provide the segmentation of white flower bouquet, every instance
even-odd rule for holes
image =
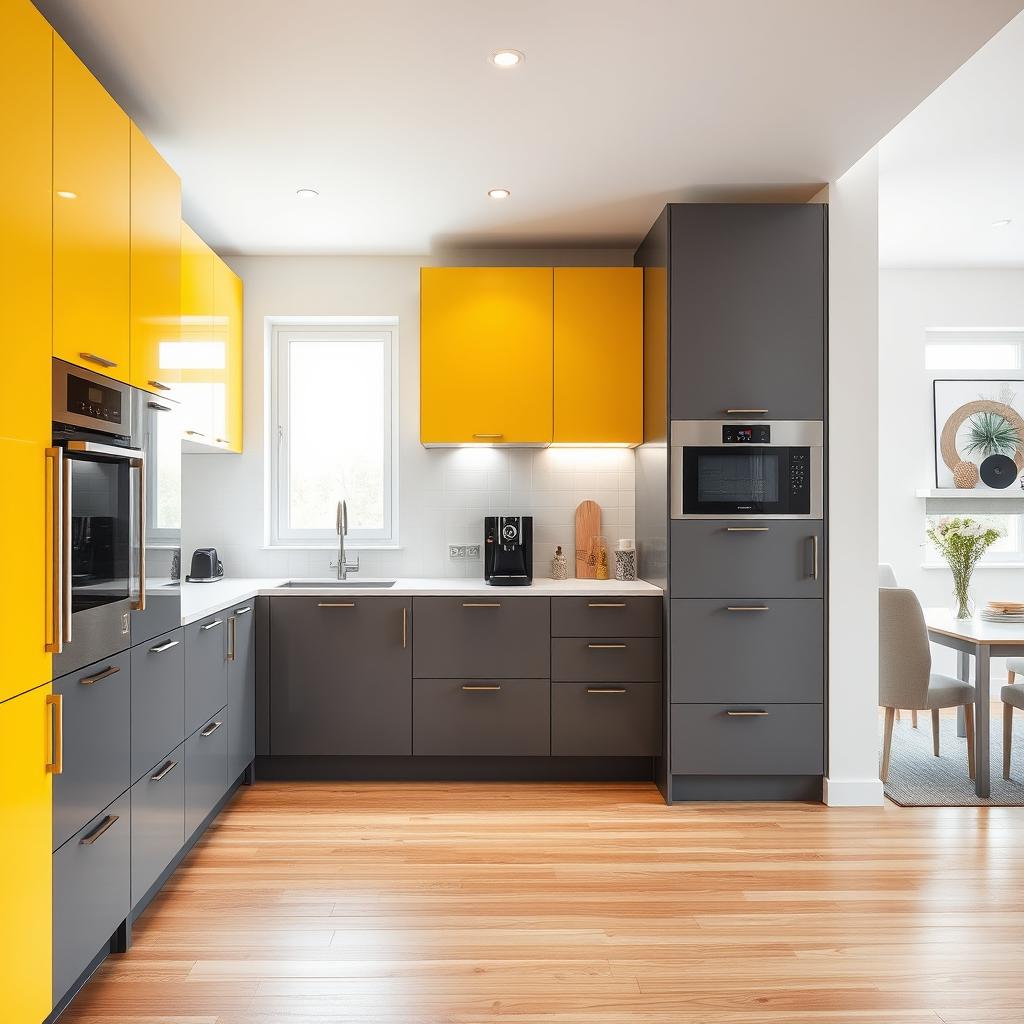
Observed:
[[[975,566],[987,549],[1003,535],[1002,531],[991,525],[969,517],[954,517],[944,516],[927,529],[927,535],[949,566],[953,577],[954,595],[957,607],[957,619],[971,618],[973,614],[970,598],[970,582]]]

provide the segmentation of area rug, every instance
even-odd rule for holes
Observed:
[[[940,720],[940,758],[933,757],[930,712],[919,712],[919,729],[912,728],[909,712],[904,711],[893,732],[889,779],[884,788],[887,797],[901,806],[1024,806],[1024,714],[1016,713],[1010,782],[1002,779],[1002,722],[998,713],[992,716],[990,739],[991,769],[991,797],[984,800],[977,797],[967,771],[966,739],[956,737],[955,717],[944,714]]]

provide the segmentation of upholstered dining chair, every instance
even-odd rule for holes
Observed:
[[[1017,674],[1024,675],[1024,658],[1008,658],[1006,661],[1007,675],[1007,681],[1008,685],[1013,685]]]
[[[893,566],[887,563],[878,563],[878,585],[879,589],[885,588],[889,589],[898,587],[899,586]],[[911,710],[912,726],[915,730],[918,726],[918,717],[917,710]],[[896,720],[900,720],[900,709],[897,709],[895,715]]]
[[[1013,675],[1018,671],[1024,673],[1024,662],[1020,659],[1010,659],[1017,661],[1020,667],[1010,671],[1011,682],[1002,687],[1001,694],[1003,705],[1003,778],[1010,780],[1013,712],[1014,708],[1024,710],[1024,685],[1013,685],[1012,681]]]
[[[931,654],[926,625],[920,603],[912,590],[900,588],[879,588],[879,704],[886,709],[881,774],[883,783],[888,777],[893,727],[897,707],[931,711],[934,755],[939,756],[939,710],[963,706],[965,711],[969,777],[975,778],[974,723],[975,687],[953,677],[931,672]]]

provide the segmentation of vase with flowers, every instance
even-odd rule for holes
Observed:
[[[959,516],[951,517],[946,516],[939,519],[928,528],[927,535],[949,566],[953,578],[954,610],[957,619],[969,619],[974,615],[970,589],[971,578],[975,567],[986,550],[1002,536],[1002,532],[994,526],[972,518]]]

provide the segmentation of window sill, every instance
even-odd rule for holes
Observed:
[[[338,544],[265,544],[259,550],[272,551],[313,551],[334,552],[338,550]],[[404,546],[397,544],[381,544],[346,542],[345,547],[346,551],[393,551],[404,550]]]
[[[978,564],[975,568],[975,572],[993,569],[997,570],[1024,569],[1024,561],[1019,562],[991,563]],[[944,564],[924,563],[919,567],[926,570],[942,570],[949,571],[948,567]]]

